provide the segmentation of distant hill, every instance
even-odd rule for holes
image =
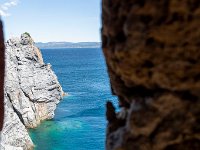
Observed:
[[[101,46],[101,42],[81,42],[77,43],[67,42],[50,42],[46,43],[38,42],[39,43],[35,43],[37,47],[39,47],[41,49],[45,49],[60,48],[100,48]]]

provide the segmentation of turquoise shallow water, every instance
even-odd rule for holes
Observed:
[[[53,69],[57,75],[58,79],[62,86],[64,91],[69,93],[70,95],[64,98],[58,106],[56,110],[54,119],[48,121],[44,121],[40,126],[35,129],[30,129],[30,134],[35,145],[36,145],[35,150],[101,150],[105,149],[105,130],[106,125],[105,112],[105,104],[107,100],[111,100],[116,104],[116,97],[112,96],[111,94],[108,76],[106,70],[105,64],[101,49],[46,49],[41,51],[42,52],[45,63],[51,63]]]

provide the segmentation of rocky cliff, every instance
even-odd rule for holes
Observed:
[[[119,97],[119,104],[121,111],[117,113],[111,102],[107,102],[107,119],[108,121],[106,146],[107,150],[187,150],[191,149],[196,150],[200,150],[200,49],[200,19],[200,1],[196,0],[164,0],[160,1],[150,0],[103,0],[102,6],[103,18],[102,38],[103,42],[103,49],[107,64],[113,93]]]
[[[40,124],[41,120],[50,119],[54,117],[54,111],[56,108],[56,106],[62,98],[64,93],[58,81],[56,76],[52,70],[50,64],[45,64],[43,61],[42,55],[39,49],[35,46],[32,39],[28,33],[21,34],[21,38],[13,38],[9,40],[5,43],[6,70],[5,77],[5,96],[4,100],[5,112],[4,125],[2,133],[1,142],[1,149],[8,149],[14,147],[14,149],[21,149],[25,150],[32,149],[33,144],[28,134],[27,128],[33,128]]]

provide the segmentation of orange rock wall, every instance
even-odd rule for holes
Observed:
[[[200,1],[196,0],[164,0],[160,1],[150,0],[103,0],[102,5],[102,32],[103,50],[106,60],[113,93],[119,97],[119,104],[121,111],[117,113],[110,102],[107,105],[107,117],[108,121],[106,146],[108,150],[187,150],[191,149],[196,150],[200,149],[200,76]]]
[[[3,33],[3,29],[2,24],[0,19],[0,131],[1,131],[3,126],[4,110],[4,100],[3,102],[4,96],[4,71],[5,67],[4,69],[5,64],[4,59],[4,42]]]

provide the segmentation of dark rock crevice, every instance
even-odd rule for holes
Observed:
[[[9,94],[7,92],[7,96],[10,103],[15,113],[16,113],[23,125],[25,125],[24,120],[21,113],[13,106],[12,101],[12,100]]]

